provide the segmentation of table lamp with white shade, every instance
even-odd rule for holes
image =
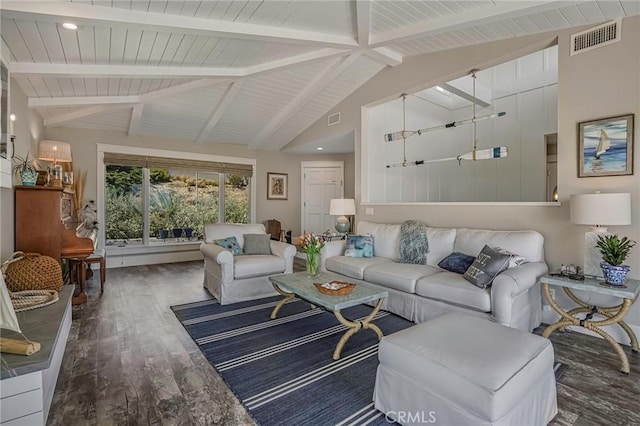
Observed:
[[[53,163],[48,169],[49,185],[55,187],[62,187],[62,168],[58,163],[72,161],[70,145],[68,143],[50,140],[43,140],[39,142],[38,153],[38,159],[45,161],[52,161]]]
[[[602,277],[603,275],[600,266],[602,256],[596,247],[598,236],[607,234],[607,226],[631,225],[631,193],[604,193],[598,192],[587,194],[575,194],[570,196],[570,221],[575,224],[592,226],[585,234],[584,274]]]
[[[349,232],[351,224],[349,218],[347,216],[355,215],[356,211],[355,206],[355,199],[332,199],[330,202],[330,210],[329,214],[333,216],[339,216],[336,220],[335,229],[340,233],[345,233]]]

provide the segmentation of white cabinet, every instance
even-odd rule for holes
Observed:
[[[61,365],[71,325],[72,318],[71,299],[72,289],[65,286],[60,293],[60,300],[54,304],[43,308],[27,311],[31,316],[26,318],[25,325],[21,324],[22,332],[33,340],[38,341],[41,337],[42,351],[28,357],[3,354],[2,377],[0,384],[0,425],[26,425],[30,426],[45,425]],[[38,328],[31,335],[30,330],[31,323]],[[51,322],[45,326],[37,326],[46,319]],[[45,344],[48,339],[51,344]],[[31,357],[33,364],[29,363]]]

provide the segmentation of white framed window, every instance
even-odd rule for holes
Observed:
[[[255,183],[252,177],[256,162],[252,159],[98,144],[98,191],[99,223],[104,224],[101,228],[101,240],[106,246],[125,247],[140,247],[195,242],[203,238],[204,224],[221,222],[238,223],[255,222]]]

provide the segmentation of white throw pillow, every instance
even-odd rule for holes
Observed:
[[[520,256],[507,250],[500,247],[493,247],[493,249],[503,254],[507,254],[511,256],[510,261],[509,259],[508,269],[511,268],[516,267],[524,263],[525,263],[526,259],[522,256]]]

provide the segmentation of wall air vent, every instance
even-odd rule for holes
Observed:
[[[338,112],[328,116],[328,126],[331,126],[339,123],[340,121],[340,112]]]
[[[621,20],[615,20],[600,25],[594,28],[577,33],[571,36],[571,55],[584,52],[596,48],[620,41],[621,37]]]

